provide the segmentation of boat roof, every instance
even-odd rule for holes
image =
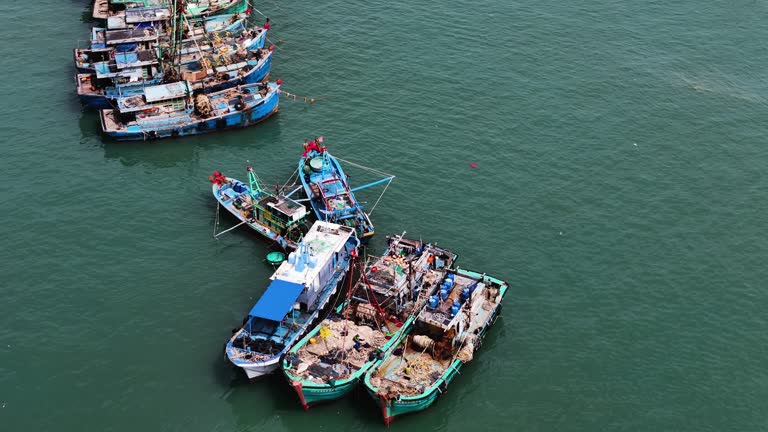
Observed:
[[[148,87],[145,90],[145,100],[150,103],[160,101],[178,98],[186,96],[190,91],[188,81],[181,81],[177,82]]]
[[[304,285],[310,284],[332,259],[334,253],[342,250],[345,244],[354,232],[352,228],[322,221],[317,221],[312,226],[301,242],[296,252],[291,252],[298,255],[306,247],[309,252],[310,259],[316,261],[312,266],[304,264],[299,265],[297,270],[298,259],[284,261],[271,278],[275,280],[279,279]]]
[[[155,7],[135,8],[130,8],[125,11],[125,22],[130,24],[146,22],[167,20],[171,18],[171,11],[169,6],[156,6]]]
[[[272,321],[280,322],[292,308],[304,288],[302,284],[281,280],[273,280],[267,289],[253,307],[249,313],[250,316],[261,318]]]
[[[134,51],[118,53],[115,53],[115,61],[117,69],[123,69],[131,67],[145,66],[158,63],[155,53],[151,50],[142,50],[138,51]]]
[[[281,196],[271,202],[268,202],[267,205],[285,215],[291,220],[296,220],[306,215],[306,208],[301,204],[289,198]]]
[[[137,28],[119,29],[107,30],[105,33],[106,43],[111,45],[118,44],[157,40],[158,36],[156,29],[149,27],[144,28]]]

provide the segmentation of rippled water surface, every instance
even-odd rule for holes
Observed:
[[[172,141],[129,144],[101,142],[96,114],[83,110],[75,97],[71,48],[93,26],[87,1],[43,0],[34,3],[8,2],[0,16],[0,137],[3,143],[0,227],[0,431],[237,431],[383,430],[377,407],[363,392],[306,413],[279,376],[249,386],[223,359],[222,345],[267,284],[271,269],[262,261],[269,246],[245,230],[211,239],[215,210],[207,177],[215,169],[241,178],[249,160],[269,185],[284,180],[294,171],[304,138],[323,134],[335,155],[398,175],[372,216],[379,234],[370,247],[381,252],[385,234],[403,232],[459,251],[461,266],[490,273],[511,282],[504,315],[478,354],[432,409],[394,421],[394,430],[623,431],[760,431],[768,429],[767,213],[768,51],[764,2],[509,1],[266,1],[255,6],[272,19],[271,39],[278,45],[272,77],[283,77],[285,91],[318,99],[314,104],[282,98],[280,115],[251,129]],[[365,181],[365,174],[350,171],[353,183]],[[377,190],[360,196],[372,203]]]

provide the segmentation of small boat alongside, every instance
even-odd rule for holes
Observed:
[[[430,297],[428,306],[420,312],[412,328],[393,348],[366,373],[364,383],[368,392],[379,404],[384,421],[387,425],[397,416],[426,409],[444,392],[464,364],[472,360],[488,330],[494,323],[501,311],[501,303],[508,288],[507,282],[481,274],[460,269],[448,273],[447,279],[441,286],[439,294]]]
[[[366,244],[375,233],[369,214],[365,212],[362,205],[355,197],[354,192],[371,186],[387,182],[387,187],[394,177],[366,167],[360,167],[386,176],[383,179],[352,189],[338,159],[330,154],[325,146],[321,147],[322,138],[306,143],[304,153],[299,161],[298,170],[302,185],[317,219],[354,227],[362,243]]]
[[[351,228],[344,226],[318,221],[310,229],[298,246],[278,268],[272,276],[270,285],[250,311],[241,328],[235,331],[225,348],[225,353],[230,361],[245,372],[250,380],[270,373],[279,367],[279,360],[293,345],[319,318],[328,305],[332,304],[332,299],[349,268],[352,257],[356,255],[359,242]]]
[[[219,205],[240,221],[236,226],[214,235],[216,237],[241,225],[246,225],[272,242],[277,244],[284,250],[291,250],[296,249],[298,243],[308,230],[306,218],[307,214],[306,208],[301,204],[282,195],[274,195],[266,191],[262,186],[252,167],[248,165],[247,172],[249,185],[247,185],[234,178],[227,177],[216,171],[208,178],[212,183],[212,192]]]
[[[145,140],[192,135],[250,126],[265,120],[278,110],[280,79],[275,83],[248,84],[209,94],[195,94],[191,84],[187,81],[145,87],[143,94],[117,99],[117,109],[100,110],[101,129],[105,135],[116,140]]]
[[[353,288],[347,292],[346,300],[334,310],[291,349],[282,361],[282,370],[289,383],[296,391],[305,410],[316,403],[338,399],[351,391],[372,365],[396,343],[403,332],[410,328],[416,316],[426,303],[428,298],[435,293],[446,272],[454,263],[456,256],[450,251],[416,240],[395,236],[389,239],[389,247],[381,258],[369,258],[369,264],[360,269],[362,276]]]

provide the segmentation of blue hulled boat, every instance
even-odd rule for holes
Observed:
[[[318,220],[327,221],[352,227],[356,230],[358,237],[364,245],[375,233],[374,228],[368,214],[364,212],[361,204],[357,201],[339,162],[323,146],[322,148],[311,142],[310,147],[306,148],[304,153],[299,161],[298,170],[303,187]]]
[[[229,37],[215,37],[204,42],[179,47],[181,52],[175,63],[181,63],[178,67],[169,66],[163,71],[157,60],[163,54],[150,50],[119,52],[112,52],[112,60],[92,63],[96,73],[80,74],[76,76],[77,92],[82,103],[91,108],[108,109],[117,106],[116,99],[143,94],[145,88],[180,78],[190,81],[193,90],[204,93],[216,92],[239,85],[261,82],[269,76],[273,48],[265,49],[267,27],[240,30]]]
[[[273,195],[263,188],[252,167],[248,165],[247,170],[249,185],[216,172],[208,178],[212,183],[212,191],[220,206],[225,208],[240,221],[239,225],[245,224],[272,242],[276,243],[285,250],[293,250],[307,230],[306,221],[307,211],[303,205],[282,195]]]
[[[105,66],[113,65],[118,62],[120,68],[140,66],[158,62],[158,55],[156,47],[160,37],[159,28],[151,26],[144,27],[108,30],[103,28],[93,28],[90,43],[87,48],[74,48],[74,55],[75,65],[78,73],[93,73],[100,70],[104,70]]]
[[[310,229],[295,251],[291,253],[272,276],[270,285],[250,311],[241,329],[237,330],[226,345],[225,354],[234,365],[244,370],[249,379],[253,379],[273,372],[279,365],[279,360],[291,347],[319,318],[322,312],[331,302],[333,296],[347,272],[352,258],[356,253],[359,243],[352,228],[318,221]]]
[[[144,140],[191,135],[242,127],[250,126],[266,119],[278,110],[280,79],[275,83],[262,83],[248,84],[209,94],[195,94],[190,83],[185,81],[146,87],[143,94],[117,99],[118,108],[101,110],[100,117],[102,130],[105,135],[117,140]]]

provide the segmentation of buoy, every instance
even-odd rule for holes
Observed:
[[[286,258],[284,253],[278,251],[274,251],[267,254],[266,257],[267,262],[272,265],[278,265],[283,262]]]

